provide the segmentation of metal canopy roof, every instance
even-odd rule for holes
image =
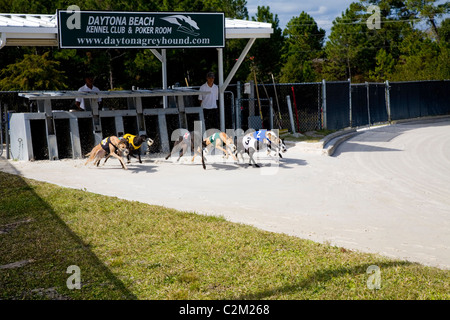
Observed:
[[[58,28],[56,15],[20,14],[12,14],[0,13],[0,49],[4,46],[58,46],[57,37]],[[225,18],[225,31],[226,39],[241,38],[269,38],[273,31],[272,27],[270,23],[257,22],[237,19]]]
[[[167,89],[145,90],[133,90],[111,91],[101,91],[97,92],[91,91],[87,92],[77,91],[41,91],[23,92],[19,93],[19,96],[27,98],[31,100],[46,100],[63,99],[86,98],[90,99],[105,98],[122,98],[145,97],[153,97],[176,96],[187,96],[209,94],[209,92],[205,92],[192,89],[182,88],[184,89]]]

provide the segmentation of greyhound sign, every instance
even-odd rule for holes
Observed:
[[[225,19],[223,13],[200,12],[125,12],[103,11],[81,11],[75,6],[71,6],[66,10],[58,10],[58,40],[60,48],[219,48],[225,46]]]

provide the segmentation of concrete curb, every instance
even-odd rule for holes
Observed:
[[[292,147],[300,149],[304,152],[312,152],[326,155],[331,156],[339,144],[350,138],[358,133],[356,129],[353,128],[349,129],[344,129],[336,132],[325,137],[318,142],[313,143],[304,141],[300,142],[289,141],[285,141],[285,143],[288,147]]]
[[[340,134],[334,137],[329,138],[327,142],[325,143],[323,148],[322,153],[329,156],[332,156],[339,145],[345,141],[359,134],[356,129],[351,129],[353,130],[345,130]]]

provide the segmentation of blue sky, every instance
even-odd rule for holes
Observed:
[[[247,7],[250,18],[256,14],[258,6],[269,6],[272,13],[277,14],[280,21],[280,26],[283,30],[288,22],[293,17],[298,17],[303,10],[313,17],[320,27],[327,31],[327,37],[330,33],[332,21],[348,8],[351,3],[358,0],[313,0],[315,1],[297,0],[247,0]]]
[[[277,14],[280,21],[280,26],[283,30],[291,18],[299,16],[302,11],[304,11],[314,18],[319,27],[326,31],[326,38],[330,35],[333,20],[344,12],[352,2],[358,2],[358,0],[279,0],[247,0],[247,7],[250,18],[256,14],[258,6],[269,6],[272,13]],[[447,0],[440,0],[436,3],[445,3]]]

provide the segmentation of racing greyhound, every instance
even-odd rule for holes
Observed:
[[[128,170],[122,158],[124,156],[128,156],[129,152],[128,145],[128,141],[125,139],[120,139],[114,135],[109,137],[105,138],[97,145],[92,149],[90,153],[85,155],[89,157],[85,163],[86,166],[90,161],[94,161],[94,165],[98,166],[100,162],[103,157],[108,156],[106,157],[112,156],[118,159],[121,164],[123,169]]]
[[[144,142],[146,141],[148,146],[149,147],[153,145],[154,141],[146,136],[146,135],[137,136],[126,133],[122,138],[122,139],[126,139],[128,143],[128,149],[129,153],[130,154],[126,155],[127,159],[127,163],[128,165],[131,161],[130,155],[131,156],[135,158],[136,158],[135,153],[137,154],[137,158],[140,164],[141,163],[142,163],[140,152],[140,150],[139,150]],[[111,155],[110,153],[106,158],[103,164],[105,164]]]
[[[179,156],[177,160],[177,163],[180,159],[186,152],[189,149],[192,153],[197,152],[194,148],[195,145],[200,145],[201,143],[201,137],[196,131],[190,132],[186,130],[182,136],[180,135],[177,141],[175,141],[174,146],[172,150],[165,158],[167,160],[177,151],[179,151]]]
[[[238,137],[238,150],[237,155],[240,155],[244,162],[243,152],[247,153],[250,158],[249,164],[252,165],[252,162],[256,167],[260,166],[254,161],[253,155],[256,151],[260,149],[260,143],[267,144],[267,155],[271,155],[271,151],[274,149],[275,154],[282,158],[281,152],[286,152],[287,150],[285,145],[282,140],[273,131],[263,130],[259,130],[252,133],[245,135],[240,139]]]
[[[204,153],[208,154],[209,150],[211,150],[215,148],[220,150],[224,152],[226,159],[231,154],[234,160],[238,161],[235,155],[236,151],[236,147],[234,143],[233,139],[223,132],[216,132],[202,141],[202,148],[198,147],[196,154],[195,152],[191,161],[193,162],[197,154],[201,154],[202,158],[202,164],[204,169],[206,169],[205,162]],[[223,143],[225,146],[225,148],[222,147]]]

